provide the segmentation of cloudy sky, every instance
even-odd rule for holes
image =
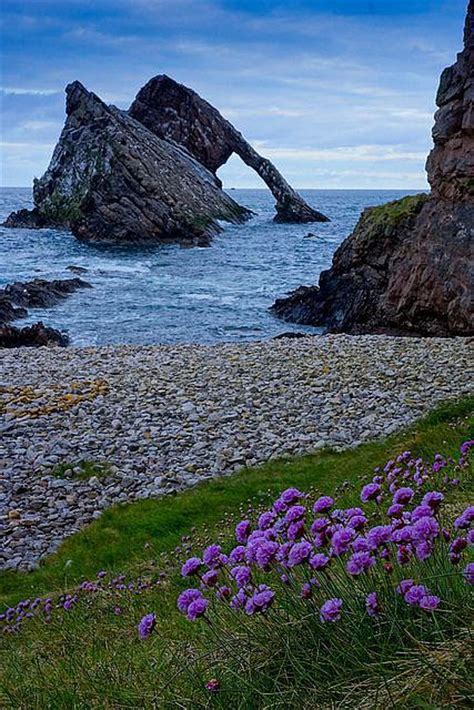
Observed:
[[[2,137],[2,185],[12,186],[28,185],[45,170],[64,120],[64,85],[77,78],[108,102],[127,108],[140,86],[152,76],[163,72],[191,87],[220,109],[264,155],[269,156],[296,187],[337,188],[425,188],[424,161],[429,148],[435,93],[441,68],[452,63],[461,46],[464,0],[3,0]],[[235,157],[219,172],[226,186],[260,187],[259,179]]]

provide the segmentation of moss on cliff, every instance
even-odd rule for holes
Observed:
[[[367,210],[365,215],[367,219],[375,225],[386,226],[392,227],[396,225],[401,221],[413,215],[418,214],[422,207],[429,197],[427,194],[422,193],[411,196],[407,196],[399,200],[393,201]]]
[[[54,191],[48,198],[44,200],[39,209],[41,214],[47,222],[68,225],[80,218],[82,214],[81,209],[81,205],[83,197],[82,194],[77,193],[71,196],[61,195],[58,191]]]

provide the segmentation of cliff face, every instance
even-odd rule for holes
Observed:
[[[94,94],[88,91],[77,81],[66,88],[66,105],[67,119],[47,171],[40,180],[35,180],[33,189],[35,209],[30,212],[24,210],[9,216],[6,226],[50,226],[70,228],[77,237],[85,240],[118,243],[127,242],[184,241],[206,245],[219,228],[216,220],[241,221],[250,213],[235,203],[220,187],[214,175],[182,148],[158,137],[125,113],[105,104]]]
[[[458,55],[456,63],[443,71],[436,99],[438,110],[435,115],[435,124],[433,130],[434,147],[427,160],[427,171],[433,197],[451,201],[464,201],[471,202],[474,198],[474,5],[472,0],[469,4],[464,33],[464,50]]]
[[[237,130],[218,111],[195,92],[163,74],[151,79],[139,92],[128,113],[161,138],[171,140],[185,147],[188,152],[213,173],[227,161],[234,152],[248,165],[257,172],[270,189],[276,200],[276,222],[300,222],[329,221],[326,216],[310,207],[287,182],[271,162],[259,155]]]
[[[274,313],[285,320],[324,327],[328,332],[389,332],[401,334],[450,335],[465,335],[474,333],[474,315],[472,302],[474,226],[474,0],[470,0],[464,34],[465,48],[458,56],[456,64],[443,72],[437,97],[438,106],[433,133],[434,147],[427,161],[428,178],[432,188],[431,196],[420,195],[364,211],[354,231],[336,251],[331,268],[320,275],[319,286],[302,287],[285,298],[277,300],[272,308]]]

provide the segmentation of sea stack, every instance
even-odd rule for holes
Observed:
[[[275,221],[299,223],[329,221],[325,215],[309,206],[297,192],[290,186],[272,163],[257,152],[234,126],[221,115],[218,110],[202,98],[194,91],[165,75],[158,75],[150,80],[139,92],[129,110],[129,115],[161,138],[171,140],[181,145],[203,165],[214,173],[235,153],[263,179],[276,199],[276,212]]]
[[[271,310],[284,320],[324,327],[328,332],[417,334],[424,335],[469,335],[474,333],[474,316],[472,303],[474,228],[474,0],[469,1],[464,34],[464,48],[454,65],[443,71],[436,100],[438,105],[433,132],[434,146],[427,161],[427,172],[432,195],[417,195],[364,211],[354,231],[336,251],[331,268],[320,275],[319,286],[301,287],[285,298],[277,300]]]
[[[238,222],[247,218],[251,213],[236,203],[223,191],[214,174],[178,145],[160,138],[124,112],[108,105],[77,81],[66,87],[66,122],[46,172],[40,180],[35,180],[33,189],[35,208],[14,213],[6,220],[5,227],[53,227],[70,229],[80,240],[115,243],[147,243],[173,241],[207,245],[213,235],[220,230],[217,220]]]

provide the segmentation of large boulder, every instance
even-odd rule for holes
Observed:
[[[276,222],[302,222],[329,221],[325,215],[309,206],[287,182],[272,163],[260,155],[219,111],[199,96],[196,92],[165,75],[158,75],[150,80],[139,92],[129,110],[129,115],[140,122],[156,135],[163,139],[171,140],[181,145],[203,165],[214,173],[235,153],[260,176],[270,189],[276,200]]]
[[[220,230],[217,220],[239,222],[249,216],[249,211],[241,207],[222,191],[214,175],[181,147],[157,136],[125,113],[112,106],[108,106],[77,81],[66,87],[66,122],[48,168],[42,179],[35,180],[33,191],[35,207],[28,215],[24,210],[9,217],[5,226],[48,226],[69,228],[79,239],[109,243],[178,241],[205,244]]]
[[[354,231],[336,251],[331,268],[320,275],[319,286],[302,287],[285,298],[277,300],[272,308],[274,313],[285,320],[322,327],[331,332],[384,332],[402,334],[445,335],[468,335],[474,333],[474,314],[472,306],[474,227],[474,148],[473,114],[474,104],[474,0],[470,0],[465,29],[465,48],[458,56],[456,64],[443,72],[437,100],[440,108],[436,115],[433,134],[435,145],[427,162],[428,178],[432,188],[432,195],[418,195],[364,211]]]

